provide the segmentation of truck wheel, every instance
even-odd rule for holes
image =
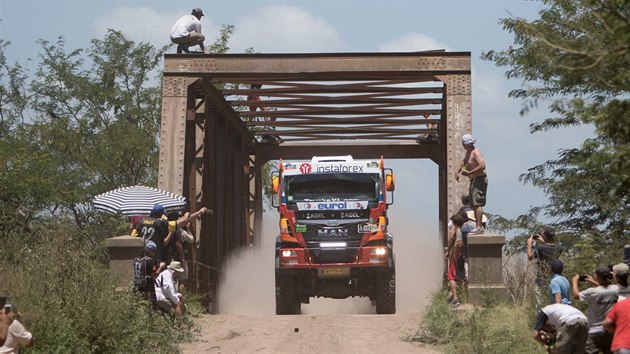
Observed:
[[[396,294],[395,277],[395,269],[393,268],[386,271],[378,272],[376,279],[376,310],[377,314],[394,314],[396,311],[396,299],[395,292]]]
[[[275,277],[276,299],[276,315],[300,314],[301,310],[301,304],[298,299],[293,276],[280,274],[276,273]]]

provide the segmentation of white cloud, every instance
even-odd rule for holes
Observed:
[[[158,47],[165,45],[170,43],[169,34],[171,28],[178,18],[189,13],[190,10],[186,10],[182,9],[174,11],[158,11],[152,8],[143,6],[122,6],[116,8],[112,11],[96,18],[94,22],[94,27],[97,38],[102,38],[105,34],[107,29],[111,28],[121,32],[128,38],[137,42],[146,42]],[[217,33],[217,26],[209,17],[202,17],[202,32],[209,37],[206,41],[213,41],[215,36],[208,35],[212,33]]]
[[[252,47],[258,52],[276,53],[293,52],[328,52],[341,51],[347,48],[336,29],[325,21],[298,7],[279,5],[274,5],[261,8],[256,13],[242,17],[237,23],[234,34],[229,42],[233,52],[239,53],[248,48]]]
[[[378,46],[380,52],[405,52],[420,51],[444,49],[448,51],[450,50],[447,45],[443,44],[424,34],[418,33],[409,33],[403,36],[395,38],[392,42]]]

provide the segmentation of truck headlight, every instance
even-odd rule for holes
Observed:
[[[283,250],[281,253],[282,257],[295,257],[297,256],[297,252],[293,250]]]
[[[370,255],[373,255],[381,257],[386,255],[387,253],[387,248],[383,247],[376,247],[378,248],[374,248],[370,249]]]

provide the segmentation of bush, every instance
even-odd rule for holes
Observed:
[[[445,352],[450,353],[544,353],[541,346],[532,340],[533,317],[528,305],[520,305],[516,306],[500,303],[491,308],[477,308],[469,310],[460,309],[456,310],[446,302],[447,291],[441,290],[433,294],[430,304],[425,310],[422,322],[419,329],[413,334],[406,337],[406,340],[435,345],[442,345]]]
[[[36,230],[28,234],[15,233],[2,236],[3,251],[0,257],[0,269],[9,270],[1,272],[0,293],[6,294],[11,302],[16,304],[24,316],[24,322],[34,335],[36,346],[31,352],[60,353],[136,353],[140,352],[167,353],[177,352],[177,342],[191,338],[191,328],[175,330],[169,318],[154,314],[146,301],[128,291],[116,291],[116,281],[109,273],[106,263],[106,253],[102,245],[95,243],[71,225],[59,224],[50,224],[47,228]]]

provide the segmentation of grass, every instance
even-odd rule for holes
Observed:
[[[36,343],[35,347],[25,352],[38,353],[178,353],[178,343],[192,340],[198,330],[189,318],[201,312],[201,305],[192,294],[188,296],[189,315],[185,319],[185,329],[176,329],[171,317],[155,314],[146,301],[128,291],[116,291],[116,280],[110,275],[107,265],[107,255],[102,244],[90,241],[89,237],[70,225],[54,224],[26,233],[1,234],[3,250],[0,254],[0,269],[12,271],[0,271],[0,293],[7,295],[10,301],[24,314],[23,323],[33,333]]]
[[[504,303],[499,303],[492,307],[484,308],[475,308],[469,311],[463,310],[456,310],[446,302],[447,291],[441,290],[433,294],[431,302],[425,310],[422,323],[416,331],[402,338],[407,341],[433,345],[439,350],[448,353],[457,353],[461,354],[476,353],[544,353],[541,347],[532,340],[532,312],[527,304],[521,305],[515,305]]]

